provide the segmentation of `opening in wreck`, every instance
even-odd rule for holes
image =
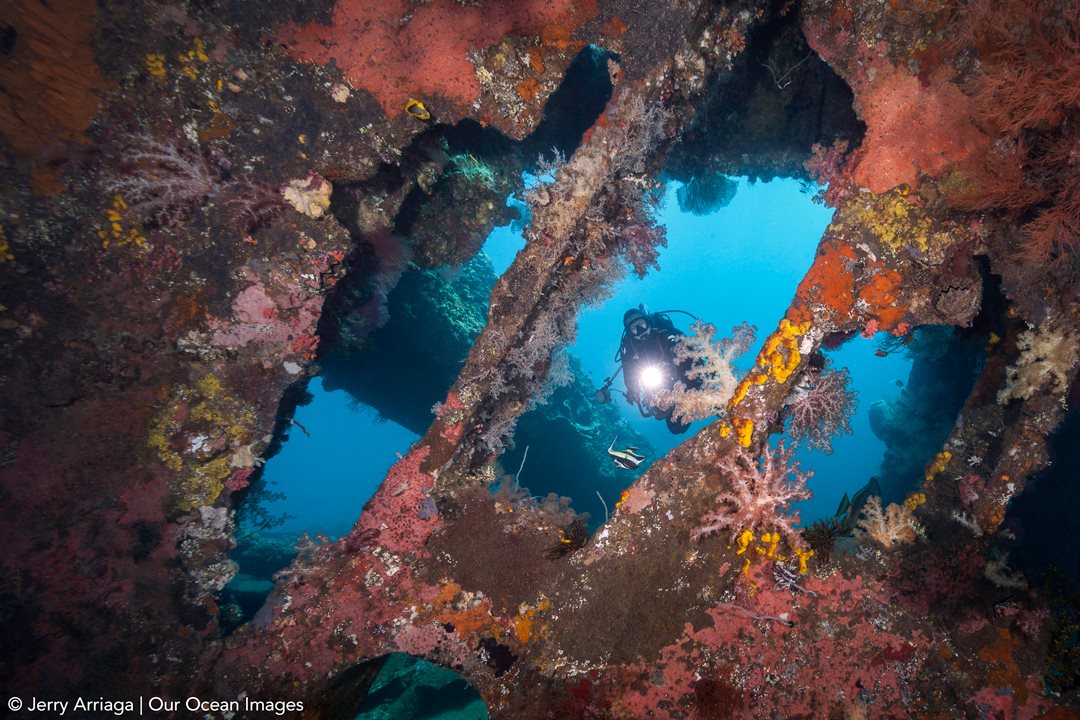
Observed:
[[[496,508],[533,504],[568,531],[578,521],[593,531],[619,502],[621,492],[656,460],[723,412],[719,407],[673,426],[644,415],[646,407],[628,402],[616,358],[626,309],[665,312],[681,332],[702,334],[698,321],[716,326],[718,340],[746,322],[760,331],[733,364],[737,376],[746,373],[812,261],[818,241],[833,215],[802,166],[814,141],[847,135],[854,143],[860,131],[844,87],[818,59],[780,31],[778,42],[762,42],[740,80],[717,88],[659,176],[642,183],[639,218],[668,240],[641,278],[630,268],[601,304],[581,309],[575,343],[559,348],[551,373],[556,379],[518,420],[495,465],[491,490]],[[431,163],[429,184],[410,190],[395,221],[396,236],[365,237],[378,262],[358,286],[345,283],[323,319],[322,373],[286,423],[290,440],[268,464],[240,532],[241,577],[226,591],[251,616],[270,587],[269,576],[289,562],[297,530],[334,537],[344,534],[391,464],[427,428],[487,318],[490,289],[523,246],[528,194],[554,178],[611,93],[605,52],[590,46],[576,59],[534,135],[518,144],[468,122],[415,142],[415,163]],[[795,459],[813,473],[813,498],[797,503],[805,524],[832,518],[841,497],[874,486],[886,502],[898,501],[914,487],[954,420],[975,376],[976,352],[947,328],[919,328],[900,338],[884,333],[839,337],[816,362],[816,385],[836,381],[841,400],[829,428],[794,428],[793,412],[777,420],[776,436],[797,447]],[[415,679],[435,666],[396,654],[384,667],[366,706],[405,702],[411,691],[436,692]],[[759,126],[771,90],[794,86],[797,105],[813,94],[812,112],[786,110],[772,127]],[[335,202],[335,214],[362,236],[363,196],[373,188],[358,186],[347,200]],[[432,680],[450,703],[467,702],[452,674]],[[634,467],[622,466],[609,451],[631,448],[644,459]],[[335,493],[332,483],[295,482],[313,475],[343,479],[348,490]],[[337,514],[318,517],[307,508],[331,499]],[[923,386],[927,376],[962,378],[945,388]],[[424,251],[393,258],[402,239]],[[329,456],[340,465],[313,467],[309,458]],[[486,207],[487,212],[461,218],[461,206]],[[745,150],[754,148],[770,161],[761,165]],[[364,478],[349,467],[363,456]],[[259,523],[277,530],[247,536]],[[716,133],[721,117],[736,129]],[[777,136],[791,147],[776,149]]]
[[[250,478],[252,483],[239,504],[237,546],[232,555],[240,570],[222,593],[226,630],[252,618],[273,587],[272,576],[296,557],[348,532],[390,466],[431,423],[433,406],[445,397],[486,317],[488,296],[496,278],[491,262],[479,248],[492,227],[511,222],[518,231],[528,220],[526,206],[516,199],[545,160],[572,155],[584,132],[593,124],[611,95],[608,53],[592,44],[579,53],[546,104],[542,120],[527,138],[517,143],[472,121],[437,127],[413,143],[409,160],[426,179],[402,197],[392,234],[363,232],[371,195],[381,202],[396,192],[403,179],[393,170],[378,184],[339,188],[330,210],[361,240],[350,261],[352,270],[328,302],[319,326],[321,376],[291,389],[283,399],[266,465]],[[478,208],[473,215],[459,217],[462,205]],[[443,217],[459,218],[449,228]]]
[[[623,0],[308,0],[292,3],[12,0],[0,26],[0,507],[0,672],[11,712],[47,712],[78,698],[73,714],[131,714],[130,698],[235,698],[199,710],[245,718],[267,704],[308,717],[483,715],[515,720],[543,717],[1074,717],[1080,706],[1080,566],[1074,549],[1080,340],[1076,100],[1080,9],[1065,0],[627,2]]]
[[[546,498],[567,513],[569,498],[595,529],[629,483],[679,442],[680,437],[628,405],[619,394],[607,405],[596,402],[596,392],[618,367],[613,358],[621,333],[623,311],[640,303],[654,310],[677,309],[682,331],[697,317],[718,327],[718,337],[745,320],[760,330],[760,336],[735,364],[744,373],[808,265],[830,212],[810,200],[812,192],[800,163],[786,159],[786,168],[749,164],[747,153],[732,153],[779,135],[806,153],[809,142],[837,132],[858,133],[842,84],[785,28],[760,32],[742,80],[717,88],[672,156],[663,179],[649,191],[657,228],[665,228],[670,247],[659,249],[660,266],[641,280],[628,273],[607,304],[583,311],[576,343],[560,353],[566,378],[578,378],[518,420],[512,441],[500,457],[495,490],[518,498]],[[443,398],[487,316],[486,299],[494,280],[522,245],[522,199],[540,174],[556,171],[555,161],[570,154],[611,93],[607,54],[590,46],[574,61],[533,136],[518,144],[468,122],[415,142],[417,161],[433,163],[431,184],[410,190],[395,223],[397,231],[417,246],[428,247],[440,213],[462,201],[488,206],[490,213],[451,233],[464,248],[475,247],[476,232],[493,225],[482,252],[445,248],[440,256],[399,257],[358,288],[346,288],[347,301],[329,305],[323,325],[322,378],[311,388],[316,401],[290,420],[290,436],[303,436],[306,451],[295,440],[279,460],[272,460],[246,514],[248,526],[281,522],[280,539],[301,530],[333,537],[341,534],[383,474],[385,462],[373,462],[370,478],[357,484],[335,520],[316,521],[303,510],[303,490],[274,484],[303,475],[289,468],[307,453],[325,454],[309,441],[305,418],[343,406],[325,391],[346,388],[365,409],[347,432],[401,453],[431,422],[430,407]],[[875,475],[881,450],[866,418],[908,374],[897,354],[876,352],[861,338],[842,347],[829,362],[853,372],[852,390],[862,396],[852,435],[834,440],[840,451],[831,457],[798,450],[803,464],[817,472],[815,499],[804,503],[804,521],[830,516],[840,495]],[[814,94],[816,118],[786,110],[777,126],[764,131],[756,124],[770,90],[787,90],[795,82],[795,106]],[[336,214],[356,228],[367,186],[334,203]],[[616,445],[643,449],[644,461],[635,469],[619,468],[604,451]],[[713,133],[720,106],[735,120],[735,132]],[[717,169],[752,171],[751,177],[729,177]],[[787,173],[802,179],[754,182]],[[330,475],[345,478],[353,475],[341,468]],[[393,246],[396,240],[384,237],[377,242]],[[769,158],[784,155],[769,147]],[[329,491],[320,484],[313,496]]]
[[[611,95],[608,54],[592,45],[581,52],[547,105],[543,120],[530,137],[518,143],[470,121],[438,128],[414,141],[409,156],[425,178],[400,201],[393,234],[364,234],[367,197],[393,194],[395,180],[339,190],[331,210],[362,239],[349,275],[329,302],[320,323],[322,376],[283,402],[275,449],[241,508],[237,552],[241,571],[225,595],[244,609],[236,620],[252,616],[271,586],[270,577],[308,543],[345,534],[389,467],[430,424],[433,406],[444,397],[487,318],[487,295],[524,243],[528,193],[551,181]],[[666,310],[682,333],[698,320],[717,327],[717,341],[746,321],[759,332],[732,366],[745,374],[813,258],[814,249],[831,216],[800,162],[815,141],[828,137],[858,137],[859,123],[850,110],[850,92],[786,25],[757,31],[740,74],[714,89],[658,177],[641,184],[639,219],[666,239],[652,267],[628,268],[602,305],[582,308],[575,343],[558,350],[546,394],[520,417],[497,462],[491,490],[507,509],[520,502],[538,504],[569,527],[578,518],[593,531],[617,504],[624,488],[716,413],[707,413],[678,433],[645,414],[647,406],[629,404],[616,360],[626,309]],[[862,399],[847,409],[853,434],[830,438],[836,453],[818,453],[800,443],[796,458],[816,473],[813,499],[801,502],[804,523],[831,516],[842,493],[853,494],[880,471],[883,441],[894,444],[892,416],[911,363],[894,348],[880,350],[885,337],[846,339],[821,363],[851,373],[850,391]],[[606,450],[636,447],[643,460],[635,468],[621,466]],[[909,472],[896,485],[890,496],[913,484]],[[600,403],[598,391],[607,388],[613,396]],[[791,92],[777,107],[776,91]],[[769,161],[754,161],[754,149]],[[462,215],[461,207],[482,209]]]

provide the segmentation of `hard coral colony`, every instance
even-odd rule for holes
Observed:
[[[958,0],[625,3],[621,0],[317,0],[295,3],[10,0],[0,28],[0,673],[3,701],[16,717],[132,715],[136,706],[169,717],[432,717],[443,705],[491,718],[960,718],[1068,720],[1080,714],[1080,577],[1076,564],[1075,404],[1080,333],[1080,3]],[[275,489],[274,456],[331,432],[302,416],[320,377],[326,391],[341,389],[414,437],[366,498],[334,494],[394,454],[377,424],[351,435],[347,470],[317,472],[310,456],[298,472],[319,509],[342,509],[349,524],[320,532],[297,499]],[[775,210],[751,211],[745,243],[731,217],[752,183],[793,178],[832,212],[799,283],[787,288],[754,357],[755,328],[772,258],[761,238]],[[736,326],[698,319],[684,335],[672,315],[631,308],[612,332],[629,403],[611,403],[616,376],[594,383],[584,352],[597,338],[582,312],[632,287],[651,289],[689,245],[700,281],[679,283],[679,298],[724,305]],[[911,369],[892,399],[832,353],[846,342]],[[857,469],[869,447],[858,398],[886,455],[876,476]],[[524,243],[514,254],[484,243],[494,229],[514,223]],[[717,279],[735,257],[751,258],[745,287]],[[831,482],[807,449],[834,453],[844,487]],[[835,514],[812,509],[811,494],[844,496]],[[709,226],[693,237],[675,205]],[[634,426],[621,414],[628,406],[647,418]],[[650,448],[644,425],[669,442]],[[795,258],[794,237],[776,252]]]

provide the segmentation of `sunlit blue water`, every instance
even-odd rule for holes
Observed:
[[[597,387],[617,369],[614,357],[620,341],[623,311],[644,302],[650,311],[684,310],[716,325],[722,334],[745,321],[758,328],[757,340],[738,365],[746,372],[765,339],[784,314],[797,285],[812,262],[817,243],[830,220],[831,210],[813,203],[798,181],[783,180],[754,184],[742,180],[731,204],[706,217],[681,212],[670,186],[657,217],[666,226],[669,246],[660,253],[660,267],[641,279],[629,274],[603,306],[585,309],[580,316],[578,340],[571,348]],[[295,419],[306,431],[294,426],[279,453],[268,462],[264,474],[270,490],[284,493],[284,499],[266,504],[269,513],[294,515],[274,533],[342,535],[349,530],[390,466],[418,437],[393,422],[380,421],[374,411],[356,405],[344,391],[327,392],[318,377],[308,386],[314,401],[297,409]],[[910,360],[900,355],[876,357],[877,341],[857,338],[830,354],[834,367],[848,367],[859,396],[858,410],[851,421],[853,434],[833,439],[834,455],[800,450],[796,456],[804,467],[816,472],[810,484],[815,496],[801,505],[803,523],[832,514],[844,492],[852,494],[879,470],[884,446],[870,431],[867,412],[874,401],[895,396],[910,370]],[[430,680],[441,688],[419,699],[425,682],[411,670],[402,675],[386,675],[386,685],[363,718],[384,717],[387,711],[410,717],[440,705],[454,707],[445,717],[485,718],[483,706],[472,691],[458,692],[455,677]],[[613,401],[630,423],[651,441],[661,455],[706,425],[697,422],[686,435],[672,435],[661,421],[643,418],[616,393]],[[484,247],[498,274],[505,270],[524,243],[519,230],[496,228]],[[591,487],[575,495],[575,505],[584,508],[595,502]],[[672,317],[680,328],[687,331],[692,319],[675,313]],[[621,378],[613,386],[622,389]]]
[[[374,412],[355,403],[345,391],[328,392],[323,388],[321,378],[314,378],[308,388],[314,398],[310,404],[298,407],[294,418],[310,435],[293,425],[280,452],[267,463],[264,473],[270,490],[284,493],[286,498],[266,505],[271,514],[293,514],[277,531],[290,534],[319,533],[335,537],[348,532],[359,517],[363,505],[371,496],[399,453],[405,453],[418,436],[396,423],[379,420]]]
[[[758,328],[756,343],[737,365],[745,372],[759,349],[785,312],[800,281],[811,264],[820,237],[830,221],[833,210],[813,202],[798,180],[781,180],[752,184],[742,178],[732,203],[705,217],[682,212],[675,200],[676,183],[670,183],[657,219],[667,227],[668,247],[660,251],[659,268],[640,280],[631,272],[604,306],[586,309],[580,317],[578,341],[569,349],[581,358],[584,367],[598,386],[618,368],[613,359],[620,343],[623,311],[644,302],[650,311],[681,309],[712,323],[724,334],[744,321]],[[813,498],[801,505],[804,522],[833,513],[843,493],[856,490],[878,471],[884,447],[870,431],[866,413],[872,401],[897,394],[897,381],[906,380],[911,361],[899,356],[875,357],[876,341],[857,338],[830,355],[835,367],[849,367],[860,407],[851,422],[854,434],[835,440],[833,456],[802,450],[796,455],[805,468],[814,469]],[[687,435],[672,435],[661,421],[643,418],[617,394],[613,399],[629,421],[663,454],[707,423],[694,423]],[[484,246],[498,273],[506,269],[524,242],[518,232],[499,227]],[[693,319],[675,313],[672,318],[685,332]],[[622,389],[620,377],[613,388]]]
[[[801,278],[812,261],[817,242],[831,218],[831,210],[812,202],[798,181],[786,180],[752,184],[742,180],[731,204],[706,217],[680,212],[670,186],[657,218],[667,227],[668,247],[660,252],[660,271],[653,270],[642,280],[630,273],[605,305],[582,311],[577,342],[571,347],[597,386],[618,367],[613,359],[620,340],[623,311],[644,302],[651,311],[682,309],[716,325],[724,333],[745,320],[758,328],[757,342],[738,364],[748,370],[758,349],[783,315]],[[285,493],[286,499],[268,504],[269,512],[294,515],[279,530],[285,533],[320,532],[334,537],[347,532],[399,452],[404,453],[417,436],[394,423],[379,421],[372,411],[357,407],[343,391],[326,392],[318,378],[308,387],[315,400],[297,409],[296,420],[310,432],[310,437],[294,426],[280,453],[269,462],[264,472],[271,490]],[[899,355],[875,357],[876,341],[857,338],[830,354],[835,367],[849,367],[860,402],[852,422],[853,434],[834,439],[834,455],[800,450],[797,456],[804,468],[814,469],[813,498],[802,505],[804,522],[833,513],[843,493],[852,493],[878,472],[884,447],[870,431],[866,412],[875,400],[893,397],[910,370],[910,361]],[[612,400],[628,419],[663,454],[690,435],[672,435],[660,421],[644,418],[617,393]],[[520,232],[502,227],[493,232],[484,248],[500,274],[523,244]],[[676,324],[686,331],[692,319],[675,313]],[[591,491],[585,488],[578,504],[592,503]],[[690,434],[707,424],[699,421],[690,429]],[[621,377],[613,387],[621,390]]]

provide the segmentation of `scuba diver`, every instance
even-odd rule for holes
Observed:
[[[678,310],[649,313],[643,304],[624,312],[622,338],[615,359],[620,365],[619,369],[605,381],[603,386],[596,394],[596,399],[603,403],[609,402],[611,395],[610,387],[616,376],[622,372],[626,389],[624,395],[628,403],[636,405],[643,416],[663,419],[672,433],[679,434],[687,431],[689,424],[672,419],[672,407],[665,410],[656,407],[654,401],[657,393],[672,389],[678,381],[691,390],[701,387],[701,380],[688,381],[686,374],[693,364],[692,359],[677,363],[674,354],[675,343],[685,334],[675,326],[666,313],[679,312],[698,319],[689,313]]]

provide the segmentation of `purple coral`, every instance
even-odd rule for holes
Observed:
[[[839,370],[810,370],[801,379],[785,402],[788,412],[788,434],[793,440],[805,442],[807,448],[832,454],[832,437],[841,434],[850,434],[852,430],[849,421],[857,403],[857,393],[849,388],[851,378],[846,368]]]
[[[793,451],[786,449],[782,440],[774,451],[766,447],[760,458],[738,445],[717,463],[716,469],[730,483],[730,490],[718,494],[716,509],[703,515],[700,525],[692,531],[691,538],[695,540],[723,530],[729,531],[733,542],[744,529],[759,533],[771,531],[779,532],[791,546],[801,547],[805,544],[796,526],[799,522],[799,512],[791,510],[792,503],[812,497],[805,483],[813,475],[812,471],[804,472],[792,461]]]
[[[154,219],[164,224],[175,222],[186,207],[200,203],[207,197],[219,191],[222,186],[221,173],[200,154],[180,147],[176,142],[164,142],[148,135],[137,135],[126,156],[125,174],[111,178],[104,184],[108,191],[122,196],[133,214],[143,220]]]

